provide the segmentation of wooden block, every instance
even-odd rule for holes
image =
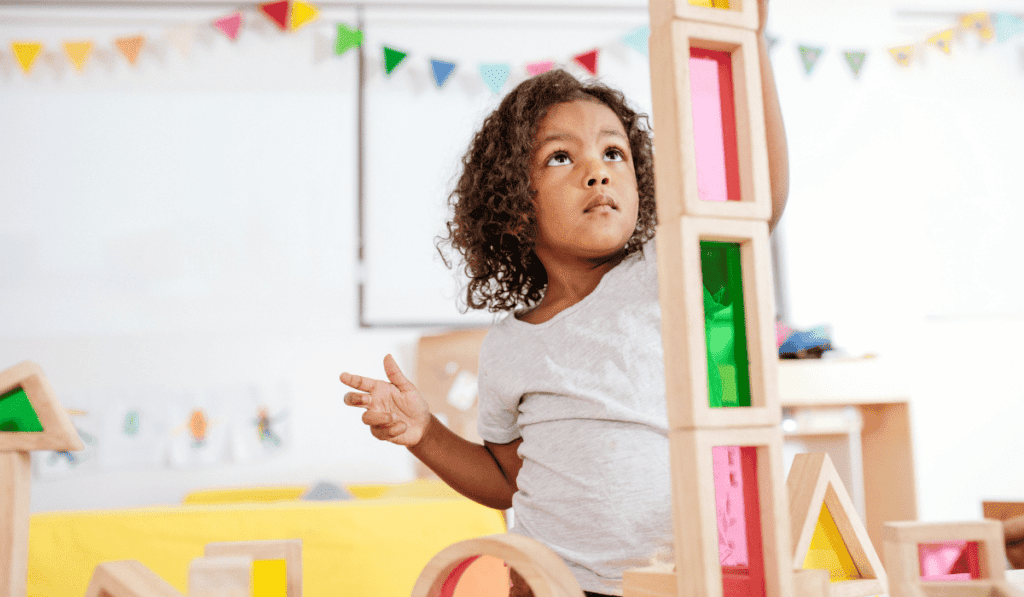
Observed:
[[[922,544],[956,541],[973,541],[978,543],[978,550],[981,579],[1005,581],[1005,546],[1001,522],[993,520],[929,523],[910,521],[885,523],[886,555],[886,568],[893,579],[898,573],[901,580],[920,582],[920,562],[918,546]],[[889,549],[892,549],[892,564],[889,563]],[[897,571],[892,570],[893,565],[897,566]]]
[[[75,429],[66,410],[61,406],[41,368],[33,362],[26,361],[0,372],[0,397],[20,387],[25,393],[44,430],[37,432],[0,432],[0,452],[41,450],[70,451],[83,450],[84,446]]]
[[[527,582],[535,597],[583,597],[583,593],[568,567],[561,558],[547,547],[536,541],[519,535],[501,534],[466,540],[447,547],[431,559],[418,577],[412,592],[412,597],[449,597],[467,561],[483,554],[501,559]]]
[[[189,572],[189,597],[253,597],[253,558],[249,556],[214,556],[196,558],[190,563]]]
[[[653,24],[649,42],[651,61],[653,119],[659,129],[654,141],[659,223],[684,215],[769,220],[771,213],[770,183],[768,167],[767,141],[756,34],[751,31],[680,21],[659,25]],[[694,93],[691,81],[691,48],[728,54],[731,73],[732,102],[739,201],[702,201],[698,187],[697,148],[694,124]]]
[[[94,571],[86,592],[85,597],[183,597],[176,589],[140,562],[132,560],[100,563]]]
[[[712,452],[716,446],[738,446],[755,448],[757,489],[759,512],[760,549],[762,557],[766,596],[771,597],[787,597],[793,594],[793,586],[789,539],[789,515],[782,480],[781,434],[776,426],[720,429],[670,430],[670,455],[673,474],[674,516],[678,594],[721,597],[723,593],[723,570],[719,556],[719,543]]]
[[[674,565],[658,565],[648,567],[628,570],[624,571],[623,586],[624,597],[676,597],[678,588]],[[817,597],[809,595],[805,597]]]
[[[757,0],[718,0],[711,2],[695,0],[650,0],[649,7],[652,26],[676,19],[685,19],[741,28],[756,31],[759,24],[759,16]],[[724,5],[728,8],[719,8]]]
[[[795,597],[829,597],[830,593],[830,589],[829,574],[827,570],[819,569],[806,569],[798,568],[793,571],[794,585],[794,593]]]
[[[792,552],[792,564],[794,568],[803,567],[824,504],[835,523],[842,541],[851,557],[860,577],[856,580],[844,580],[831,583],[833,597],[869,597],[886,591],[887,576],[880,558],[871,542],[866,529],[839,475],[826,453],[796,454],[787,479],[787,490],[790,512]]]
[[[777,426],[781,421],[781,409],[778,402],[777,353],[775,342],[768,231],[766,222],[708,218],[682,217],[659,224],[658,262],[659,291],[662,314],[662,340],[664,348],[666,393],[669,424],[671,429],[753,426]],[[701,264],[701,241],[737,242],[740,246],[747,355],[749,361],[750,407],[709,407],[707,348],[705,333],[704,291]]]
[[[302,541],[297,539],[279,540],[223,542],[208,543],[205,548],[206,557],[221,556],[249,556],[253,561],[268,560],[285,560],[286,564],[287,586],[287,597],[302,597]]]
[[[29,452],[0,452],[0,597],[24,597],[27,590],[28,549],[30,510],[31,465]]]

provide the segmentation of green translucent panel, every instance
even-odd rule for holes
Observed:
[[[743,295],[740,245],[736,243],[701,241],[701,261],[704,295],[705,328],[708,368],[709,407],[722,407],[751,406],[748,356]]]
[[[24,390],[19,387],[0,396],[0,432],[42,432],[43,428]]]

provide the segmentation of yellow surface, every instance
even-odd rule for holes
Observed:
[[[276,560],[254,560],[253,565],[252,584],[253,592],[252,597],[287,597],[287,573],[286,559]]]
[[[203,555],[205,543],[217,541],[244,541],[298,538],[303,541],[303,597],[408,597],[420,572],[437,552],[458,541],[506,531],[501,513],[464,499],[420,498],[387,498],[322,502],[299,501],[235,505],[191,505],[124,510],[38,513],[30,519],[28,597],[82,597],[95,566],[103,561],[137,559],[186,595],[188,562]]]
[[[822,509],[811,542],[810,547],[803,563],[803,569],[829,569],[831,582],[858,579],[860,575],[833,519],[825,504],[822,504]]]
[[[265,503],[270,502],[291,501],[299,499],[308,489],[304,486],[280,486],[276,487],[252,487],[232,489],[217,489],[197,491],[187,494],[182,503],[195,505],[204,504]]]
[[[729,7],[729,0],[689,0],[689,4],[693,5],[711,7],[717,8],[728,9]]]

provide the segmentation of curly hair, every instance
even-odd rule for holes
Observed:
[[[599,82],[581,82],[564,70],[552,70],[524,81],[509,93],[484,121],[462,160],[463,171],[447,201],[453,215],[447,223],[447,236],[439,237],[436,247],[449,267],[441,245],[448,244],[461,254],[469,281],[465,292],[466,306],[472,309],[487,309],[492,312],[511,311],[537,304],[543,296],[547,283],[547,273],[534,251],[537,229],[536,215],[530,178],[530,163],[537,127],[552,106],[581,99],[599,102],[612,110],[620,120],[627,134],[635,168],[639,199],[637,225],[625,248],[626,255],[636,252],[655,235],[656,213],[651,133],[647,117],[629,107],[623,94]]]

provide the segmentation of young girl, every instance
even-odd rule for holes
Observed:
[[[389,354],[383,362],[388,382],[342,373],[341,382],[359,391],[346,394],[344,403],[367,409],[362,418],[376,438],[405,446],[455,490],[485,506],[516,511],[513,532],[539,540],[561,556],[589,596],[622,594],[622,572],[671,555],[673,539],[667,416],[654,245],[656,217],[651,140],[645,117],[630,109],[621,93],[595,82],[582,83],[561,70],[530,78],[515,88],[485,121],[463,160],[464,171],[450,199],[455,214],[448,225],[448,242],[462,254],[469,279],[467,305],[510,314],[491,328],[481,347],[479,373],[479,429],[484,445],[471,443],[454,434],[436,419]],[[781,135],[780,118],[769,113],[769,135]],[[513,594],[529,594],[515,573]],[[784,196],[777,198],[773,223],[781,212]]]

